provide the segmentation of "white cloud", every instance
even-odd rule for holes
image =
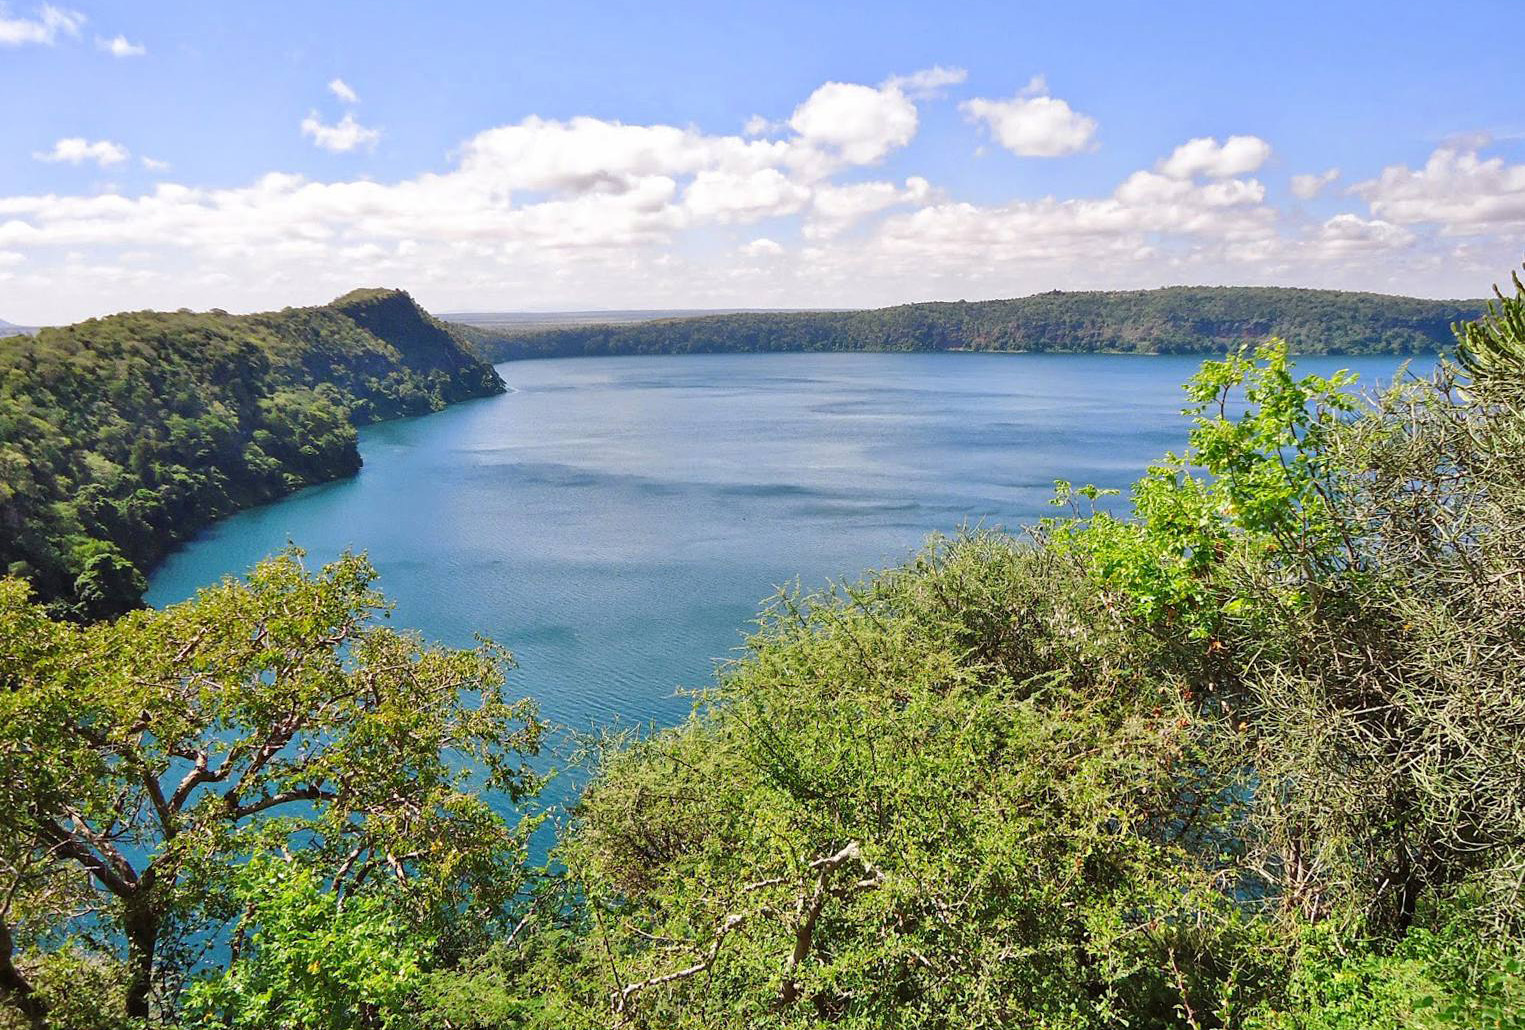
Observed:
[[[1379,217],[1398,224],[1438,223],[1446,234],[1461,235],[1525,226],[1525,164],[1508,164],[1500,157],[1485,159],[1479,156],[1481,139],[1436,148],[1422,169],[1412,170],[1405,165],[1387,166],[1377,178],[1357,184],[1351,191],[1369,202],[1372,212]]]
[[[1339,168],[1330,168],[1321,173],[1310,173],[1293,175],[1291,179],[1291,188],[1294,195],[1301,199],[1310,200],[1315,198],[1328,186],[1337,180],[1341,174]]]
[[[919,70],[908,75],[891,77],[885,81],[884,86],[890,88],[899,90],[913,99],[930,99],[940,96],[946,87],[961,84],[967,80],[968,73],[965,69],[953,67],[947,68],[940,65],[935,65],[930,68]]]
[[[119,34],[114,37],[107,39],[100,37],[96,37],[96,44],[98,49],[119,58],[142,56],[148,52],[145,45],[131,43],[124,35]]]
[[[1317,225],[1269,203],[1265,186],[1251,174],[1270,148],[1251,136],[1192,143],[1094,193],[963,203],[921,176],[865,178],[865,172],[915,136],[918,112],[901,82],[867,86],[832,83],[811,94],[784,124],[768,124],[760,136],[707,133],[695,127],[532,117],[481,132],[463,142],[447,168],[392,181],[322,180],[273,172],[237,188],[201,188],[163,180],[137,194],[98,184],[79,194],[0,195],[0,251],[23,255],[26,263],[2,271],[24,307],[5,316],[39,324],[117,307],[260,307],[319,301],[377,277],[409,285],[426,304],[462,310],[485,302],[539,306],[826,307],[952,297],[1009,296],[1056,287],[1124,288],[1174,282],[1288,283],[1427,293],[1470,293],[1517,260],[1517,232],[1437,246],[1434,229],[1450,218],[1476,225],[1478,204],[1509,195],[1519,170],[1454,145],[1417,172],[1395,167],[1361,189],[1371,208],[1341,213]],[[97,160],[101,144],[80,139],[58,160]],[[1019,101],[1047,95],[1039,81]],[[760,224],[734,239],[732,225]]]
[[[837,235],[865,217],[896,206],[928,202],[933,192],[930,183],[923,177],[908,178],[903,189],[890,182],[866,182],[842,186],[822,185],[815,190],[809,216],[802,231],[808,239],[826,239]]]
[[[26,260],[25,255],[12,251],[0,251],[0,268],[13,268],[23,264]]]
[[[1047,157],[1063,156],[1094,148],[1097,123],[1094,118],[1074,111],[1066,101],[1048,96],[1046,83],[1042,76],[1036,76],[1022,92],[1007,100],[976,98],[959,105],[969,120],[983,123],[996,141],[1012,153],[1022,156]]]
[[[781,256],[785,251],[785,247],[770,238],[763,237],[754,239],[743,245],[739,248],[739,252],[745,257],[752,258],[765,258]]]
[[[351,113],[346,113],[338,123],[331,125],[323,123],[314,111],[300,123],[303,136],[310,136],[316,145],[326,150],[337,153],[351,152],[361,147],[373,147],[380,137],[380,131],[360,125]]]
[[[17,46],[31,44],[52,46],[56,43],[60,35],[76,36],[87,18],[81,13],[47,4],[42,5],[31,18],[11,16],[6,5],[0,2],[0,46]]]
[[[332,94],[340,100],[349,104],[354,104],[359,102],[358,94],[342,78],[336,77],[329,82],[327,87]]]
[[[1337,257],[1357,253],[1365,253],[1403,248],[1412,245],[1416,236],[1408,230],[1381,219],[1364,219],[1349,212],[1330,217],[1320,228],[1316,236],[1316,245],[1324,254]]]
[[[876,163],[893,150],[906,145],[914,137],[918,124],[917,108],[897,85],[890,84],[877,88],[856,84],[828,82],[814,91],[790,116],[789,125],[805,143],[832,149],[847,163],[860,165]]]
[[[1225,178],[1256,171],[1271,155],[1271,146],[1259,137],[1247,135],[1230,136],[1222,145],[1212,137],[1195,138],[1181,145],[1167,158],[1161,161],[1158,167],[1164,175],[1187,180],[1200,175],[1215,178]]]
[[[129,151],[119,144],[107,140],[89,141],[81,137],[72,137],[58,140],[51,151],[33,153],[37,160],[58,163],[79,164],[89,161],[104,167],[121,163],[129,157]]]
[[[684,209],[701,221],[729,222],[734,221],[747,222],[766,217],[790,214],[799,210],[810,200],[811,192],[808,187],[792,181],[782,172],[774,167],[745,172],[705,169],[698,172],[684,193]]]
[[[142,165],[146,170],[160,172],[169,170],[171,166],[169,162],[164,161],[145,156],[139,158]]]

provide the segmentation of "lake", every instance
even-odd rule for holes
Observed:
[[[807,587],[900,561],[933,531],[952,532],[964,522],[1019,527],[1047,514],[1054,478],[1124,489],[1152,459],[1185,443],[1182,384],[1200,358],[1093,355],[870,354],[769,354],[565,359],[499,365],[512,392],[420,418],[367,427],[359,434],[365,469],[354,479],[322,485],[220,522],[170,557],[151,579],[150,604],[172,603],[294,541],[317,563],[350,548],[369,552],[397,609],[394,622],[451,645],[470,645],[478,631],[510,647],[519,658],[515,693],[537,697],[547,718],[578,729],[612,721],[676,723],[691,707],[675,690],[710,683],[715,662],[733,656],[761,600],[796,577]],[[1365,384],[1392,378],[1395,358],[1306,358],[1298,366],[1309,371],[1357,370]]]

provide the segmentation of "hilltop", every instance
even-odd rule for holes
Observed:
[[[308,485],[357,472],[361,465],[355,426],[438,410],[451,403],[504,391],[503,381],[454,332],[399,290],[362,290],[321,306],[237,316],[221,312],[130,312],[40,331],[0,350],[0,570],[29,579],[38,595],[69,615],[95,617],[137,604],[147,572],[171,547],[215,519]]]
[[[1156,290],[1100,292],[1053,292],[1007,300],[914,303],[870,310],[747,312],[687,318],[528,329],[506,324],[472,326],[470,335],[479,350],[491,360],[582,355],[775,351],[990,351],[1170,353],[1217,353],[1274,335],[1286,339],[1294,352],[1341,354],[1376,353],[1408,354],[1431,352],[1451,345],[1451,324],[1480,316],[1484,300],[1432,300],[1343,291],[1261,287],[1170,287]]]

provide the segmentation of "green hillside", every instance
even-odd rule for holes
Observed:
[[[800,351],[1027,351],[1046,352],[1221,353],[1240,344],[1277,335],[1299,353],[1361,354],[1372,353],[1413,354],[1448,348],[1453,323],[1477,317],[1485,308],[1482,300],[1441,301],[1341,291],[1256,287],[1174,287],[1147,291],[1053,292],[1018,299],[972,302],[930,302],[859,311],[752,312],[614,325],[584,325],[524,332],[511,326],[471,326],[471,339],[493,361],[540,357],[665,353]]]
[[[220,516],[359,469],[355,425],[434,411],[457,401],[503,392],[503,382],[449,327],[428,315],[402,291],[364,289],[326,305],[241,316],[219,312],[131,312],[7,339],[0,347],[0,569],[29,579],[38,595],[68,614],[93,617],[114,613],[138,602],[145,573],[169,548]]]

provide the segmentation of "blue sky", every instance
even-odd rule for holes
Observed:
[[[0,319],[47,324],[134,306],[255,308],[317,302],[357,285],[402,285],[435,310],[858,305],[1186,283],[1260,283],[1370,289],[1433,296],[1479,295],[1520,261],[1525,219],[1525,69],[1505,44],[1518,20],[1518,2],[950,4],[640,3],[102,3],[11,0],[0,9]]]

